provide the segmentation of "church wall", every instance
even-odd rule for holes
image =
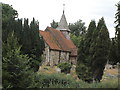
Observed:
[[[43,62],[42,60],[43,65],[50,65],[50,51],[49,47],[45,42],[45,51],[43,53]]]
[[[50,51],[50,66],[57,65],[59,60],[59,51],[51,50]]]
[[[71,56],[70,57],[70,63],[73,64],[77,64],[77,57]]]
[[[69,62],[69,52],[61,52],[60,57],[60,62]]]
[[[43,65],[48,65],[52,66],[56,65],[60,63],[67,62],[72,64],[76,64],[76,60],[77,62],[76,57],[70,56],[70,53],[68,52],[60,51],[54,50],[50,50],[49,46],[45,43],[45,50],[43,54]]]

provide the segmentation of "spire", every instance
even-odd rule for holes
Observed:
[[[58,27],[55,29],[61,30],[70,31],[68,27],[67,21],[64,13],[65,13],[65,4],[63,4],[63,12],[60,22],[58,23]]]
[[[63,4],[63,13],[64,15],[65,8],[65,4]]]

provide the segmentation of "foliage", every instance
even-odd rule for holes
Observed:
[[[117,48],[117,43],[115,38],[112,38],[110,44],[110,48],[109,59],[109,63],[113,65],[115,65],[119,60],[118,61]]]
[[[42,38],[42,37],[39,36],[39,25],[38,21],[35,21],[34,17],[33,19],[30,23],[30,24],[29,26],[29,21],[28,19],[24,19],[24,24],[23,22],[22,24],[23,20],[21,19],[16,19],[18,15],[17,11],[12,8],[12,6],[10,6],[7,4],[3,4],[2,15],[3,16],[2,21],[2,30],[3,28],[2,34],[2,36],[3,34],[2,39],[5,44],[7,42],[8,34],[14,31],[15,36],[18,38],[18,42],[21,46],[21,52],[22,54],[26,54],[30,57],[28,58],[32,58],[29,63],[31,67],[31,70],[32,68],[35,72],[37,71],[40,64],[42,60],[41,58],[44,48],[44,42]]]
[[[16,10],[15,10],[10,6],[7,4],[3,4],[2,2],[2,34],[3,32],[2,37],[3,42],[6,42],[8,34],[14,30],[14,27],[13,27],[15,23],[14,20],[15,22],[15,18],[17,18],[18,14]]]
[[[99,31],[98,31],[93,35],[99,35],[95,37],[97,38],[93,39],[96,41],[94,41],[92,46],[91,47],[91,52],[93,52],[92,61],[92,67],[93,73],[93,77],[95,81],[100,81],[102,79],[103,71],[108,60],[109,51],[110,43],[109,33],[107,28],[105,24],[104,18],[101,18],[98,23],[97,29],[99,26]],[[100,27],[101,25],[101,29]]]
[[[117,57],[118,55],[117,61],[119,61],[120,55],[120,2],[116,5],[117,9],[117,13],[115,14],[116,18],[115,16],[116,20],[115,23],[117,24],[115,28],[116,28],[116,34],[115,32],[116,37],[114,38],[116,38],[117,50]]]
[[[23,37],[21,38],[24,38],[20,41],[22,41],[21,44],[23,45],[22,48],[22,53],[24,54],[28,54],[29,56],[30,57],[34,59],[30,61],[30,65],[32,69],[33,67],[34,71],[38,71],[39,66],[42,60],[41,59],[42,54],[44,49],[44,42],[42,38],[42,37],[39,36],[39,28],[38,23],[33,17],[33,19],[30,24],[29,26],[28,23],[28,19],[24,19],[24,25],[23,30],[22,34],[23,32]]]
[[[94,79],[96,81],[100,81],[102,78],[104,68],[106,63],[108,59],[109,47],[110,42],[109,35],[107,28],[104,21],[104,18],[101,18],[98,23],[98,26],[96,27],[95,21],[91,21],[89,26],[88,29],[87,33],[86,33],[84,38],[81,41],[79,46],[78,53],[77,67],[76,69],[78,77],[85,81],[90,82]]]
[[[103,81],[102,81],[98,83],[95,82],[90,84],[82,82],[80,82],[81,88],[118,88],[119,83],[118,85],[118,79],[116,78],[108,78],[107,80]]]
[[[81,63],[82,64],[78,64],[76,68],[76,70],[78,78],[86,82],[90,83],[92,80],[92,73],[90,69],[91,69],[90,66],[86,65]]]
[[[78,77],[87,82],[91,82],[93,78],[92,75],[92,70],[91,65],[92,59],[91,61],[92,54],[90,52],[91,47],[90,49],[90,47],[93,42],[93,33],[95,32],[96,28],[96,26],[95,21],[91,21],[88,28],[87,32],[84,38],[82,38],[82,41],[81,39],[78,49],[79,47],[78,52],[78,57],[76,70]]]
[[[117,78],[112,78],[105,80],[107,81],[102,81],[99,83],[93,82],[95,83],[90,83],[90,84],[85,82],[81,80],[78,81],[74,80],[72,76],[66,76],[63,74],[56,74],[58,73],[54,74],[47,74],[39,73],[35,73],[32,78],[33,80],[33,84],[30,84],[32,85],[28,88],[117,88],[118,86],[118,82]]]
[[[31,87],[36,88],[76,88],[80,86],[78,86],[79,84],[70,76],[65,76],[62,74],[51,74],[47,75],[49,74],[43,74],[41,73],[39,74],[40,73],[34,75],[34,80],[35,84],[31,85]]]
[[[71,65],[71,64],[64,62],[66,63],[62,63],[58,64],[58,66],[61,70],[61,72],[68,73],[70,73],[70,70],[72,66]]]
[[[28,63],[30,59],[29,59],[27,55],[22,55],[20,51],[21,47],[22,46],[19,46],[17,39],[14,35],[14,33],[10,33],[8,36],[10,37],[8,38],[6,43],[3,43],[3,51],[2,66],[3,66],[2,68],[2,72],[3,76],[2,74],[3,78],[2,76],[3,84],[3,88],[7,88],[20,87],[28,87],[31,82],[29,82],[30,78],[30,75],[33,74],[29,71],[28,70],[29,66]],[[26,78],[27,77],[29,78]]]
[[[79,36],[77,37],[76,35],[72,34],[70,34],[70,37],[73,42],[77,48],[79,45],[80,40],[81,42],[81,36]]]
[[[52,28],[56,29],[58,26],[58,22],[55,22],[54,19],[52,23],[50,23]]]
[[[70,31],[71,29],[71,33],[78,37],[79,36],[81,36],[85,34],[86,33],[86,29],[84,21],[83,23],[82,20],[78,20],[78,21],[74,23],[70,23],[69,26]]]

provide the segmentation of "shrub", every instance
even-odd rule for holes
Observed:
[[[72,66],[70,65],[72,64],[66,63],[61,63],[57,65],[59,66],[58,67],[62,70],[60,71],[63,72],[67,74],[68,73],[70,73],[70,70]]]
[[[79,84],[70,76],[64,76],[64,74],[48,74],[50,75],[41,73],[39,74],[35,74],[33,78],[33,80],[34,78],[33,83],[30,87],[31,88],[75,88],[79,87]]]
[[[78,66],[77,64],[76,71],[78,78],[86,82],[91,83],[92,81],[92,77],[93,77],[90,71],[91,71],[89,67],[84,64],[79,64]]]
[[[73,76],[68,76],[64,74],[60,73],[62,74],[58,73],[60,74],[55,73],[57,74],[42,74],[44,73],[36,74],[37,73],[33,74],[32,81],[32,83],[29,88],[117,88],[118,86],[118,82],[117,78],[115,79],[116,78],[105,80],[107,81],[103,81],[99,83],[95,83],[97,82],[94,83],[90,83],[90,84],[81,80],[79,81],[74,80],[72,77]]]

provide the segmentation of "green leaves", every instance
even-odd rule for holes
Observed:
[[[50,23],[50,24],[52,28],[56,29],[58,26],[58,22],[55,22],[54,19],[52,23]]]
[[[78,21],[74,23],[70,23],[69,25],[69,29],[70,29],[72,34],[76,35],[77,37],[80,36],[84,35],[86,33],[86,29],[84,21],[83,23],[82,20],[78,20]]]
[[[68,73],[70,73],[70,70],[72,66],[70,65],[72,64],[66,63],[62,63],[58,64],[58,66],[61,70],[61,72]]]

